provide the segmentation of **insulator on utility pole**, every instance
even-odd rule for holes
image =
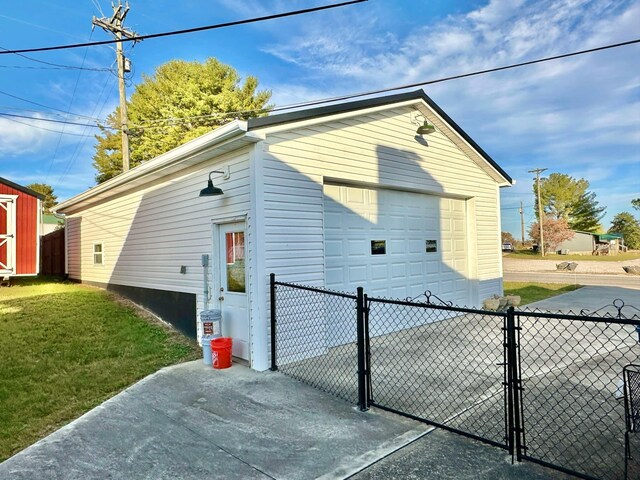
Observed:
[[[123,51],[122,40],[123,37],[132,39],[136,37],[134,32],[123,27],[123,24],[130,7],[128,3],[123,7],[121,0],[119,1],[118,5],[113,4],[113,14],[111,18],[99,18],[93,17],[92,24],[100,27],[109,33],[113,34],[117,41],[116,46],[116,57],[118,69],[118,85],[120,105],[120,115],[122,146],[122,152],[123,172],[129,171],[130,166],[130,159],[129,136],[126,97],[125,80],[124,76],[126,72],[130,72],[131,68],[130,62],[125,56]]]

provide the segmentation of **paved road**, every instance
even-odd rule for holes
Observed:
[[[561,283],[566,284],[592,285],[599,286],[611,286],[635,289],[640,289],[640,276],[607,275],[559,273],[553,272],[547,273],[525,272],[504,272],[504,281],[519,282]]]

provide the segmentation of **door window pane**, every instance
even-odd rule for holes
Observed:
[[[227,286],[226,284],[227,291],[233,292],[246,293],[245,263],[245,255],[244,232],[229,232],[225,234]]]

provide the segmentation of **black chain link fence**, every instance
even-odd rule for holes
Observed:
[[[504,357],[504,314],[429,304],[369,298],[370,367],[371,377],[371,396],[374,405],[422,419],[430,423],[459,431],[506,448],[508,433],[507,426],[505,386],[507,372]]]
[[[277,367],[279,371],[317,388],[350,402],[357,403],[358,395],[356,328],[356,296],[323,289],[275,282],[275,303],[277,318],[275,334],[277,339]]]
[[[616,300],[610,309],[595,312],[563,313],[524,309],[495,312],[455,307],[426,292],[426,302],[369,298],[359,289],[356,295],[278,282],[272,276],[272,368],[364,408],[372,405],[432,424],[508,449],[518,458],[535,462],[582,478],[612,480],[625,478],[625,405],[623,395],[623,366],[640,362],[640,311],[631,306],[631,313],[625,313],[622,301]],[[632,451],[633,460],[640,462],[640,452]]]
[[[624,457],[625,417],[623,393],[623,366],[639,361],[640,353],[639,337],[636,328],[640,320],[637,316],[613,318],[608,315],[601,317],[586,316],[570,312],[560,313],[521,310],[516,313],[516,327],[519,333],[519,347],[522,411],[525,450],[523,458],[558,467],[589,477],[605,479],[624,479]]]

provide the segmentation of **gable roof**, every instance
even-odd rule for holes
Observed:
[[[4,184],[14,189],[35,197],[41,200],[44,200],[45,196],[42,194],[28,188],[20,185],[2,177],[0,177],[0,183]]]
[[[300,122],[324,117],[374,108],[402,104],[423,102],[439,117],[438,122],[442,122],[457,135],[463,152],[484,163],[494,176],[510,184],[514,183],[510,176],[434,102],[421,89],[411,92],[391,95],[301,110],[293,112],[251,119],[247,121],[235,120],[158,156],[85,191],[53,207],[54,212],[69,213],[74,209],[109,198],[114,194],[138,187],[151,180],[159,178],[200,161],[208,154],[226,152],[264,139],[264,133],[259,130],[270,127]]]
[[[247,123],[248,131],[257,130],[264,128],[344,113],[414,100],[422,100],[433,110],[489,164],[506,180],[512,185],[513,180],[467,133],[444,112],[423,90],[419,89],[411,92],[396,94],[337,104],[301,110],[293,112],[249,119]]]

